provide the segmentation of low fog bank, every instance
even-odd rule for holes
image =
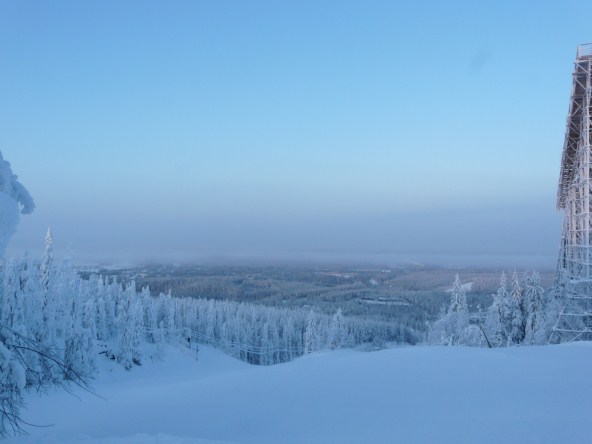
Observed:
[[[525,255],[425,254],[385,253],[319,252],[294,251],[274,252],[238,250],[141,249],[132,251],[120,250],[81,250],[56,248],[56,256],[69,259],[77,266],[88,267],[116,268],[152,264],[239,266],[341,266],[397,268],[410,266],[431,268],[435,267],[476,269],[525,270],[551,271],[556,268],[557,255]],[[28,251],[9,248],[8,257],[19,257],[25,254],[41,255],[41,248]]]
[[[554,270],[561,233],[561,214],[548,206],[528,206],[523,207],[452,210],[448,209],[402,213],[383,213],[318,214],[314,217],[301,213],[288,215],[275,214],[270,209],[249,217],[239,214],[216,217],[206,214],[185,217],[159,214],[91,213],[82,210],[75,213],[50,212],[42,207],[32,216],[24,218],[9,246],[8,257],[21,256],[26,250],[32,254],[42,251],[45,231],[51,225],[57,252],[79,264],[127,266],[149,263],[210,263],[219,265],[338,264],[394,267],[414,263],[431,266],[472,268],[476,267]]]

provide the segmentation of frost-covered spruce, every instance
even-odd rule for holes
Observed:
[[[527,279],[524,300],[526,315],[524,344],[531,345],[544,344],[547,339],[544,298],[544,291],[540,284],[540,278],[537,272],[533,272],[531,276]]]
[[[468,312],[468,308],[466,298],[466,294],[461,284],[459,275],[456,274],[451,293],[451,304],[449,310],[451,317],[451,321],[456,324],[456,330],[457,334],[461,335],[463,331],[469,325]]]
[[[526,320],[523,296],[523,291],[517,272],[514,272],[512,278],[510,298],[509,308],[510,324],[510,330],[508,335],[507,346],[522,344],[525,336],[525,324]]]
[[[317,339],[315,315],[313,309],[311,308],[308,314],[306,322],[306,327],[304,335],[304,343],[305,353],[310,353],[315,350],[316,344]]]
[[[428,336],[428,342],[433,344],[450,345],[461,345],[466,337],[466,331],[469,326],[468,310],[465,292],[461,284],[459,275],[457,273],[451,290],[450,305],[448,309],[434,324],[430,326],[430,332]]]
[[[487,310],[485,322],[485,328],[492,346],[498,347],[507,345],[508,330],[509,331],[507,320],[508,319],[509,295],[507,289],[507,280],[505,272],[502,272],[500,279],[500,285],[497,291],[493,296],[493,300],[492,304]]]
[[[329,344],[328,344],[331,349],[334,349],[342,347],[346,341],[347,332],[341,308],[340,307],[334,315],[333,315],[329,329]]]
[[[117,359],[127,370],[131,369],[133,365],[141,363],[141,355],[140,350],[142,330],[143,326],[141,322],[142,317],[142,313],[137,296],[135,287],[135,283],[131,282],[126,288],[118,305],[117,324],[117,342],[118,346]]]

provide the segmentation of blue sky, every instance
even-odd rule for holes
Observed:
[[[59,245],[81,255],[91,252],[103,256],[163,250],[351,253],[528,254],[555,255],[562,223],[554,201],[571,82],[570,75],[577,44],[592,41],[589,23],[592,2],[496,1],[480,2],[311,1],[215,1],[0,1],[0,148],[39,205],[34,215],[23,217],[11,251],[38,250],[47,224],[52,226]]]

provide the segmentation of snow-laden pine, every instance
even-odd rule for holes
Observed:
[[[526,274],[521,278],[517,272],[512,273],[511,287],[509,291],[506,274],[502,271],[498,291],[492,296],[493,300],[483,317],[480,311],[474,316],[469,313],[465,292],[461,284],[459,274],[456,275],[451,292],[451,298],[448,310],[440,316],[438,320],[429,326],[428,342],[432,344],[500,347],[518,345],[539,345],[547,342],[553,326],[549,319],[557,319],[558,303],[551,293],[547,294],[541,286],[538,273]]]
[[[483,345],[483,339],[480,332],[476,326],[470,324],[469,311],[466,296],[466,292],[462,286],[459,275],[457,273],[450,293],[451,297],[449,308],[430,328],[428,337],[428,341],[432,343],[446,345],[455,345],[468,344],[480,346]]]

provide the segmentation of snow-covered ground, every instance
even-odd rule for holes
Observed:
[[[101,398],[76,390],[77,397],[58,391],[45,395],[29,395],[25,419],[35,424],[56,424],[49,428],[30,428],[31,436],[9,439],[10,444],[43,442],[100,444],[238,443],[592,443],[592,343],[576,343],[556,346],[489,349],[454,347],[404,347],[368,353],[349,350],[314,354],[289,363],[266,367],[252,366],[228,357],[213,348],[201,347],[198,362],[190,350],[169,348],[161,362],[149,362],[128,372],[108,361],[101,362],[101,373],[94,382],[94,388]]]

